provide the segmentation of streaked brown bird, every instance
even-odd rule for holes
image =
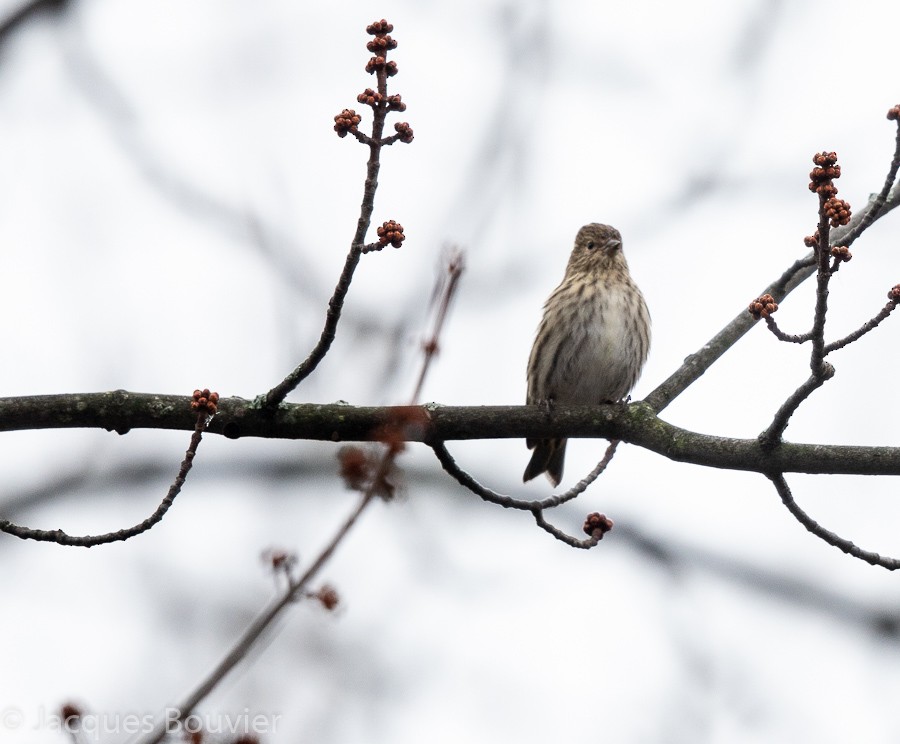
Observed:
[[[551,406],[555,404],[601,404],[622,401],[636,384],[647,357],[650,341],[650,316],[643,295],[632,279],[622,249],[622,240],[619,231],[608,225],[593,223],[579,229],[562,282],[548,298],[529,359],[527,371],[527,403]],[[526,482],[544,472],[555,487],[562,481],[566,439],[527,439],[528,448],[535,450],[522,478]]]

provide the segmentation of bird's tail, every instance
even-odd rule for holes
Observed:
[[[567,439],[554,439],[532,440],[528,439],[527,443],[528,447],[535,449],[523,476],[523,483],[528,481],[545,472],[554,488],[562,481],[566,443]]]

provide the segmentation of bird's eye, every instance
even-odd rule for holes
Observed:
[[[595,245],[594,241],[589,241],[586,246],[589,250],[592,250],[595,246]]]

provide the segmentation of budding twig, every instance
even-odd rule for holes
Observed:
[[[900,190],[894,186],[900,166],[900,112],[900,105],[891,108],[887,114],[887,118],[897,122],[897,126],[895,138],[895,149],[889,169],[881,190],[877,196],[871,203],[862,218],[848,232],[842,244],[849,246],[877,219],[892,208],[896,207],[900,198]]]
[[[397,134],[387,138],[383,136],[386,117],[389,111],[402,111],[406,108],[399,95],[387,96],[387,78],[397,74],[396,62],[386,60],[387,53],[397,47],[397,42],[388,35],[394,26],[383,20],[370,24],[366,31],[375,37],[367,43],[367,49],[375,54],[366,65],[366,71],[376,76],[377,91],[367,89],[356,99],[372,107],[373,113],[371,136],[363,135],[357,128],[362,118],[352,109],[344,109],[335,119],[334,129],[342,138],[349,132],[370,149],[362,202],[356,228],[342,272],[328,305],[324,327],[318,341],[305,360],[264,396],[262,405],[269,410],[274,409],[307,377],[312,373],[328,352],[336,334],[336,330],[355,270],[363,253],[368,252],[364,244],[371,222],[378,183],[381,148],[398,140],[407,143],[413,140],[413,131],[405,121],[396,125]],[[393,237],[390,241],[397,247],[402,240]]]
[[[506,508],[528,511],[534,515],[537,525],[558,539],[573,547],[580,548],[590,548],[595,546],[606,532],[613,526],[611,520],[603,530],[595,535],[593,529],[587,533],[592,536],[586,540],[579,540],[570,536],[547,522],[543,516],[544,510],[554,508],[574,499],[586,490],[605,470],[614,456],[619,440],[612,440],[606,450],[604,456],[591,472],[566,492],[538,500],[524,500],[498,493],[480,483],[472,476],[461,468],[446,448],[443,440],[428,441],[443,468],[463,486],[484,500]]]
[[[644,399],[658,414],[698,379],[730,348],[753,327],[757,319],[744,310],[696,352],[688,357],[680,367]],[[866,206],[853,215],[848,225],[839,227],[830,231],[829,247],[840,246],[849,246],[872,224],[900,205],[900,183],[895,183],[900,165],[900,121],[896,113],[887,117],[898,122],[898,132],[891,166],[880,193],[869,200]],[[782,302],[794,289],[805,281],[815,272],[816,262],[815,253],[811,252],[804,257],[795,261],[782,275],[765,289],[761,294],[770,294],[776,302]]]

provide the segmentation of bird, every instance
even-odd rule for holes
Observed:
[[[595,405],[622,401],[638,381],[649,352],[651,319],[644,296],[632,278],[622,248],[622,238],[618,230],[606,224],[590,223],[579,229],[562,281],[547,299],[527,365],[527,405]],[[566,438],[529,439],[525,443],[534,451],[523,476],[524,483],[544,472],[555,488],[562,481],[566,444]]]

